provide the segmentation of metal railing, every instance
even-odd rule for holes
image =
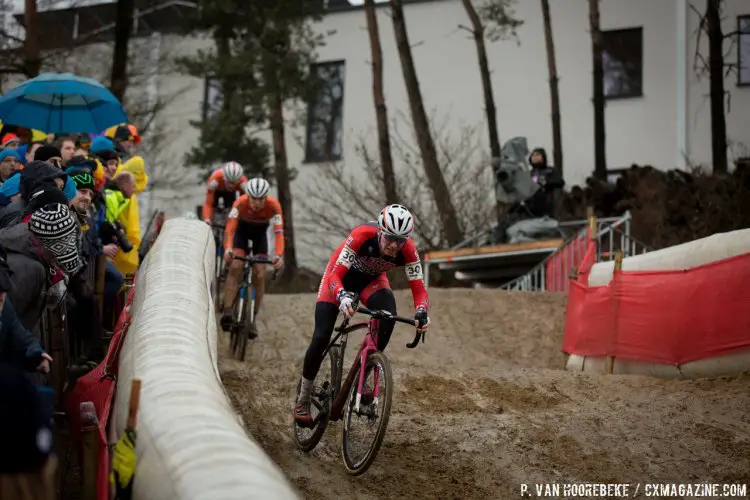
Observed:
[[[526,274],[501,286],[503,290],[520,291],[534,291],[567,292],[571,272],[579,266],[582,261],[588,246],[587,235],[588,226],[580,229],[561,246],[558,250],[551,254]],[[622,249],[623,257],[631,256],[648,252],[650,248],[633,238],[630,234],[632,218],[631,212],[626,212],[622,217],[596,219],[596,262],[613,260],[617,251]]]
[[[458,244],[448,249],[449,250],[456,250],[473,246],[477,247],[482,246],[475,243],[483,237],[488,237],[494,233],[497,227],[497,223],[488,229],[482,231],[470,237]],[[588,219],[579,219],[575,220],[557,222],[560,229],[560,235],[563,237],[568,237],[571,231],[577,231],[581,228],[586,228],[588,224]],[[618,217],[607,217],[599,219],[599,222],[603,224],[616,222],[622,220],[622,216]]]

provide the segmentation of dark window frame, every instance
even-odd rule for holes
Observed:
[[[639,98],[644,97],[644,47],[643,26],[634,27],[602,31],[602,53],[607,52],[607,37],[621,35],[637,35],[640,44],[637,55],[637,63],[639,67],[637,74],[636,88],[629,92],[619,92],[611,95],[607,95],[606,87],[607,69],[608,69],[604,63],[604,96],[605,100],[613,100]]]
[[[742,44],[745,37],[750,45],[750,14],[737,15],[737,87],[750,87],[750,47],[745,55],[744,53],[744,61],[743,61]],[[743,80],[742,70],[743,68],[743,62],[746,68],[747,73],[748,71],[747,79]],[[743,32],[743,21],[747,23]]]
[[[341,140],[341,144],[339,144],[340,154],[330,151],[320,155],[313,151],[311,147],[311,134],[315,118],[313,110],[317,103],[317,97],[312,97],[307,104],[307,112],[305,134],[305,147],[303,163],[309,164],[333,162],[343,160],[343,137]],[[323,67],[343,67],[343,76],[340,117],[341,123],[341,131],[343,136],[343,124],[344,104],[346,95],[345,91],[346,85],[346,59],[338,59],[313,63],[309,71],[314,72]]]

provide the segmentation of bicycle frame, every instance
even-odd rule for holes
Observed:
[[[238,293],[235,299],[235,303],[239,300],[239,311],[237,320],[237,324],[242,324],[245,318],[245,310],[244,306],[246,300],[250,300],[253,305],[250,309],[249,313],[251,322],[253,322],[255,313],[254,304],[256,297],[256,291],[252,281],[254,271],[253,266],[256,264],[272,264],[271,260],[266,257],[255,257],[252,252],[253,243],[249,240],[248,247],[248,257],[234,257],[234,259],[239,259],[243,260],[243,278],[239,285]],[[276,279],[277,271],[275,269],[272,279]],[[248,288],[250,291],[250,297],[246,296]]]
[[[239,302],[238,317],[236,321],[238,325],[242,324],[245,318],[245,301],[248,300],[247,294],[247,290],[250,289],[250,299],[253,303],[255,299],[255,289],[252,284],[253,264],[250,260],[243,259],[243,278],[239,285],[238,293],[235,300]],[[248,256],[252,258],[252,241],[250,241],[248,245]],[[251,316],[251,321],[253,320],[254,312],[254,303],[249,313]]]
[[[340,352],[337,360],[335,370],[338,380],[334,381],[334,399],[330,412],[330,420],[337,421],[341,419],[344,406],[349,394],[355,376],[359,373],[358,391],[355,409],[359,409],[361,394],[364,382],[366,363],[367,358],[371,352],[377,352],[378,332],[379,319],[372,319],[367,322],[362,322],[347,326],[343,325],[325,352],[324,357],[333,345],[340,346]],[[348,339],[349,333],[368,327],[368,331],[363,339],[354,362],[350,368],[343,385],[339,384],[343,371],[344,353]],[[377,402],[379,385],[376,378],[373,396]],[[342,341],[338,344],[335,343],[340,337]]]
[[[371,315],[371,319],[367,322],[361,322],[349,326],[347,318],[336,330],[337,333],[323,354],[324,358],[333,345],[339,347],[340,351],[332,376],[334,388],[334,400],[331,406],[329,418],[334,421],[340,420],[354,377],[359,374],[358,390],[355,405],[355,411],[358,411],[365,377],[366,362],[370,352],[377,352],[379,326],[382,319],[390,319],[396,322],[408,323],[414,325],[413,320],[391,315],[384,311],[373,311],[358,305],[358,298],[355,298],[356,308],[359,312]],[[343,371],[343,359],[349,333],[368,327],[368,331],[363,339],[354,362],[349,370],[343,385],[339,384]],[[421,339],[424,343],[424,334],[419,330],[411,343],[407,344],[407,348],[415,348]],[[376,372],[375,386],[373,392],[374,402],[377,402],[379,387]],[[337,343],[340,337],[341,341]]]

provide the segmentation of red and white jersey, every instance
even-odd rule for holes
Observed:
[[[424,281],[423,270],[416,245],[409,238],[394,257],[389,257],[381,254],[378,239],[378,229],[376,223],[359,225],[349,235],[346,240],[338,246],[332,255],[326,270],[326,275],[323,280],[324,286],[328,286],[334,297],[338,297],[341,290],[360,290],[380,275],[396,267],[403,267],[412,292],[415,307],[422,307],[429,308],[429,300]]]
[[[207,190],[202,212],[203,220],[210,220],[213,216],[217,193],[237,193],[242,196],[246,184],[248,181],[244,175],[235,183],[229,183],[225,178],[223,169],[219,168],[211,174],[207,182]]]

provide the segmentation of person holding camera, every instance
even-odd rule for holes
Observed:
[[[136,189],[135,177],[128,171],[122,171],[115,176],[104,192],[105,212],[105,219],[100,229],[100,234],[104,243],[115,243],[118,248],[114,258],[116,263],[120,254],[126,254],[134,251],[134,246],[125,230],[126,222],[124,218],[131,203],[136,202],[134,196]]]

